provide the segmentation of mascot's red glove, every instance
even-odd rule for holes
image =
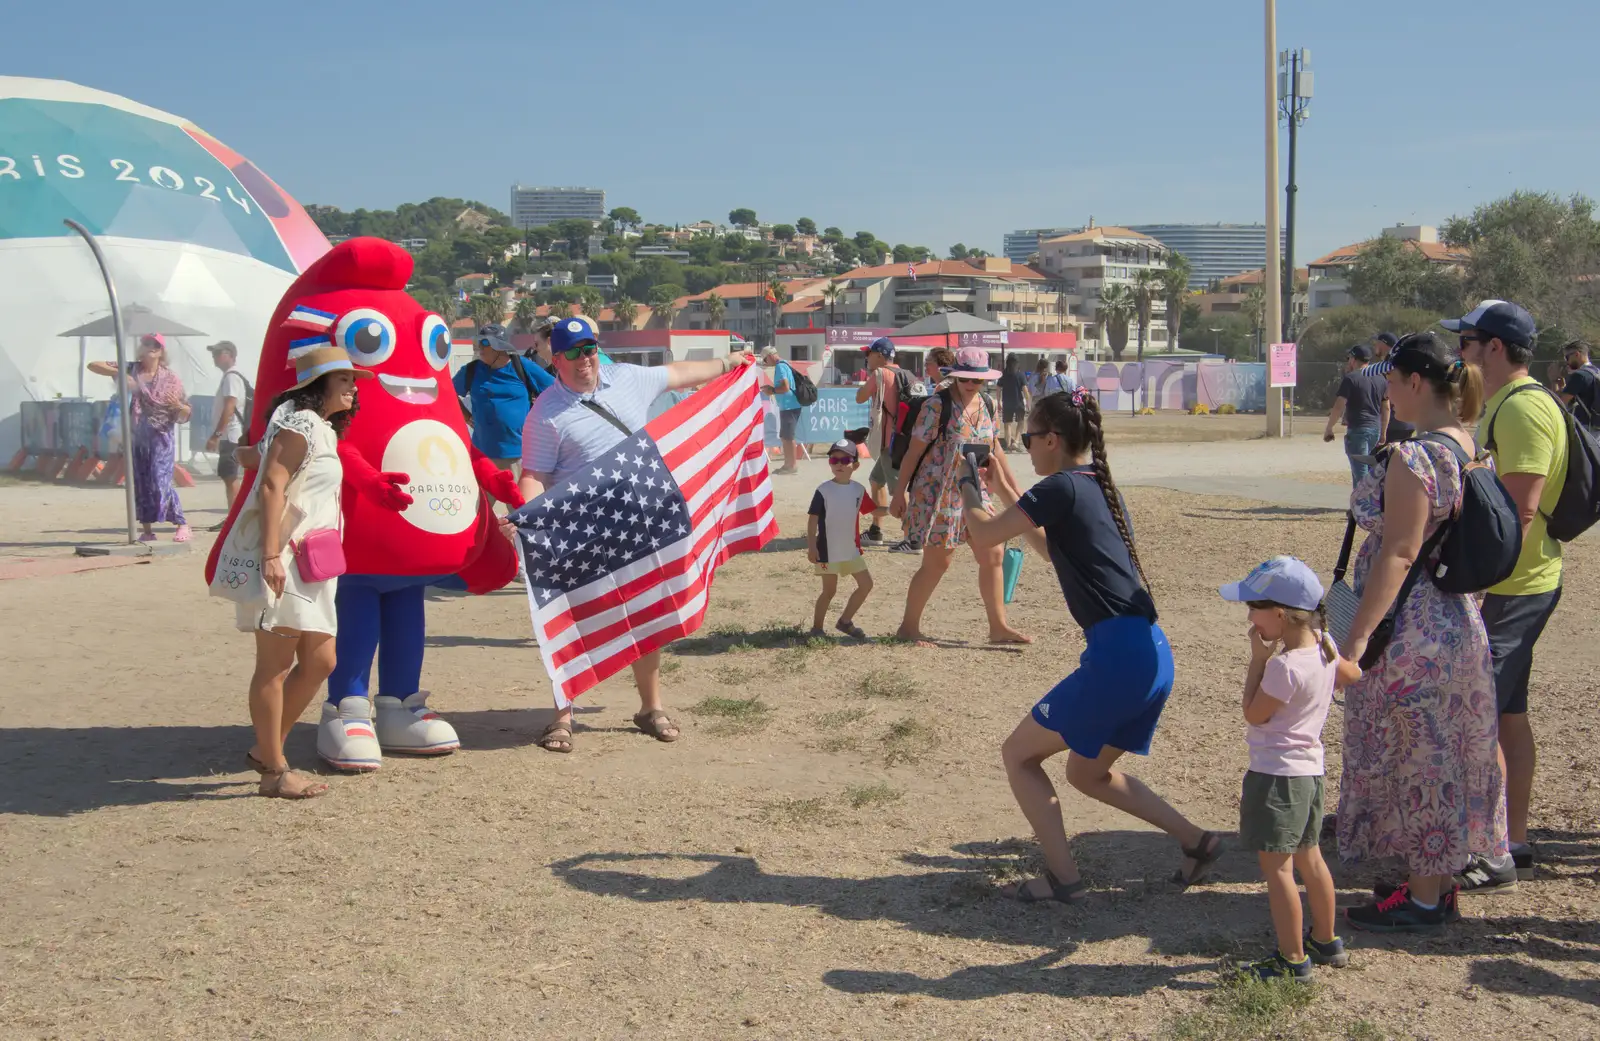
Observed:
[[[476,478],[481,488],[499,502],[503,503],[514,509],[525,505],[525,499],[518,488],[515,476],[508,470],[500,469],[493,460],[472,447],[472,464]]]
[[[404,511],[413,501],[413,497],[400,487],[409,481],[409,474],[379,471],[368,462],[358,449],[346,442],[340,442],[339,453],[344,473],[344,480],[355,492],[376,502],[385,508],[395,512]]]

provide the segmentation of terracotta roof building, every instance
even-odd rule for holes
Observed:
[[[1346,306],[1357,303],[1348,291],[1349,270],[1359,258],[1361,251],[1376,240],[1371,239],[1341,247],[1309,263],[1309,312],[1313,313],[1333,307]],[[1396,226],[1383,229],[1381,237],[1399,239],[1405,246],[1418,252],[1430,263],[1453,268],[1466,263],[1470,254],[1464,249],[1439,242],[1437,229],[1432,226]]]

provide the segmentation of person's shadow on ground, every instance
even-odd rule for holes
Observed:
[[[768,874],[748,855],[594,852],[552,864],[556,877],[580,891],[650,903],[767,903],[810,908],[846,921],[889,920],[930,935],[1047,949],[1046,953],[1016,962],[966,966],[942,978],[867,968],[835,968],[822,975],[827,986],[853,994],[922,994],[956,1001],[1019,993],[1064,996],[1133,996],[1163,987],[1198,988],[1215,984],[1214,970],[1227,958],[1261,955],[1272,948],[1271,925],[1264,888],[1232,893],[1201,885],[1184,890],[1167,880],[1179,862],[1174,841],[1148,831],[1106,831],[1077,836],[1073,850],[1093,891],[1081,905],[1020,904],[1001,895],[997,881],[1038,870],[1036,850],[1027,842],[958,844],[951,855],[904,854],[903,863],[928,870],[866,878]],[[1588,980],[1569,980],[1549,968],[1506,963],[1508,933],[1521,938],[1522,953],[1560,963],[1600,961],[1600,948],[1584,938],[1592,923],[1525,917],[1513,919],[1469,918],[1443,936],[1353,937],[1354,948],[1385,946],[1435,955],[1486,956],[1471,965],[1472,980],[1490,989],[1543,993],[1600,1004],[1600,987]],[[1146,939],[1151,954],[1186,961],[1170,965],[1092,964],[1068,960],[1084,945],[1132,937]],[[1234,852],[1222,859],[1222,879],[1256,881],[1253,858]],[[675,874],[683,863],[706,864],[706,870],[691,877],[664,877],[649,870],[655,864]],[[1351,905],[1370,899],[1365,893],[1345,891],[1340,904]]]

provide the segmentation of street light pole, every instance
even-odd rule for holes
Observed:
[[[1265,141],[1266,261],[1264,269],[1264,302],[1263,329],[1276,331],[1282,329],[1282,277],[1280,240],[1278,126],[1276,27],[1275,0],[1264,0],[1265,56]],[[1281,388],[1270,387],[1270,379],[1263,379],[1268,385],[1265,393],[1266,413],[1266,436],[1273,439],[1284,436],[1283,394]]]
[[[1295,246],[1297,185],[1296,180],[1297,130],[1308,118],[1313,86],[1313,73],[1309,70],[1310,54],[1305,48],[1282,52],[1279,57],[1278,93],[1280,97],[1279,108],[1288,130],[1288,185],[1286,191],[1286,242],[1284,270],[1282,341],[1293,341],[1294,250]]]

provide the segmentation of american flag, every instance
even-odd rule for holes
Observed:
[[[703,620],[715,569],[733,554],[758,550],[777,534],[763,434],[764,415],[754,366],[745,366],[685,398],[566,481],[509,515],[520,533],[534,631],[560,707],[643,656],[697,630]]]

